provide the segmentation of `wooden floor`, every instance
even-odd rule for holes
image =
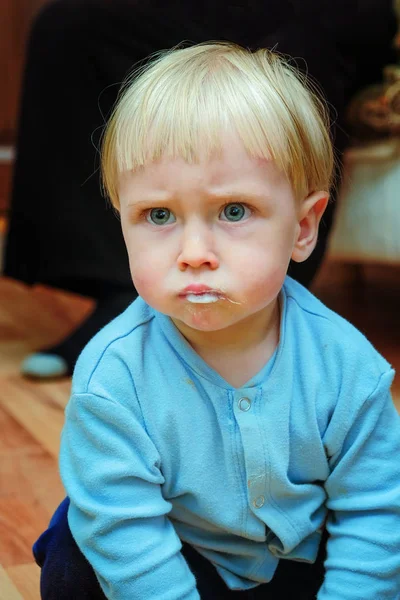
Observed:
[[[57,504],[65,495],[58,475],[57,462],[59,436],[63,421],[63,413],[70,391],[70,379],[42,383],[32,382],[21,377],[18,372],[21,360],[28,352],[59,340],[91,310],[92,304],[89,300],[43,288],[31,289],[11,280],[0,277],[0,600],[39,600],[39,570],[33,562],[31,547],[33,542],[46,527]]]
[[[31,544],[46,527],[54,509],[64,495],[57,469],[57,457],[64,410],[70,390],[69,379],[42,383],[25,380],[18,373],[20,362],[27,352],[57,342],[93,308],[90,300],[40,287],[28,288],[12,280],[0,279],[0,600],[39,600],[39,570],[32,561]],[[399,271],[395,269],[358,270],[327,263],[319,277],[314,291],[330,306],[351,320],[368,335],[376,346],[400,372],[400,307]],[[394,388],[397,405],[400,409],[400,376],[396,378]]]

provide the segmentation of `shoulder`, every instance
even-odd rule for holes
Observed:
[[[99,395],[104,395],[106,389],[118,388],[132,382],[130,372],[132,363],[140,354],[140,350],[149,334],[149,330],[154,319],[154,312],[139,296],[127,309],[98,332],[90,341],[79,356],[73,375],[72,394],[84,394],[89,393]]]
[[[389,363],[384,359],[362,332],[345,319],[327,307],[310,292],[292,279],[288,277],[284,285],[284,296],[286,304],[286,321],[287,337],[297,340],[300,345],[300,353],[307,355],[303,358],[312,366],[312,358],[315,365],[322,365],[325,373],[333,372],[342,382],[346,379],[356,381],[362,379],[366,390],[374,388],[381,376],[391,370]]]

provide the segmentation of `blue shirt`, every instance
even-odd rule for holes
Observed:
[[[61,477],[71,500],[69,523],[76,542],[94,568],[105,595],[112,600],[154,600],[158,598],[199,600],[194,579],[180,551],[182,539],[211,561],[231,589],[246,589],[271,579],[280,559],[314,561],[325,522],[329,532],[325,581],[318,595],[319,600],[393,600],[400,597],[400,420],[389,394],[394,372],[359,331],[320,302],[299,284],[287,277],[281,293],[280,341],[276,353],[261,372],[240,388],[232,387],[197,355],[167,316],[157,313],[139,297],[126,311],[96,335],[81,354],[74,373],[72,395],[67,407],[60,454]]]

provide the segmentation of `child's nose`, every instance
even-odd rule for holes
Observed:
[[[183,271],[189,267],[194,268],[205,266],[211,269],[216,269],[220,265],[214,249],[213,238],[212,233],[207,226],[193,225],[191,227],[187,226],[183,233],[180,252],[178,258],[178,268]]]

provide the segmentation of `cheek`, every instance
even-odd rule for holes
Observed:
[[[267,242],[259,245],[251,250],[244,249],[240,256],[233,257],[236,266],[235,268],[239,283],[244,293],[251,296],[254,301],[262,300],[262,299],[278,292],[284,281],[290,259],[290,253],[287,247],[279,249],[277,246],[272,245]]]
[[[292,249],[292,245],[281,240],[266,239],[257,244],[242,246],[241,252],[230,252],[229,260],[233,269],[245,279],[267,279],[276,274],[280,273],[282,269],[286,270],[290,259]]]
[[[286,263],[279,265],[274,263],[266,264],[265,263],[258,269],[249,270],[246,275],[243,276],[243,280],[247,282],[245,288],[248,295],[255,302],[262,301],[276,296],[282,286],[286,275],[287,269]]]
[[[136,289],[140,296],[147,297],[152,290],[156,291],[156,288],[160,286],[160,278],[156,271],[152,268],[146,267],[147,262],[142,262],[139,257],[135,257],[134,261],[130,259],[130,268],[132,279]],[[143,257],[143,261],[145,261],[145,257]]]
[[[156,280],[150,271],[137,270],[131,269],[131,273],[133,282],[136,289],[139,295],[144,298],[147,298],[152,289],[154,289],[154,284],[156,284]]]
[[[128,246],[128,251],[130,270],[133,282],[138,293],[142,297],[146,300],[159,295],[159,291],[163,286],[167,270],[166,257],[165,253],[160,253],[156,248],[143,244],[137,244]]]

